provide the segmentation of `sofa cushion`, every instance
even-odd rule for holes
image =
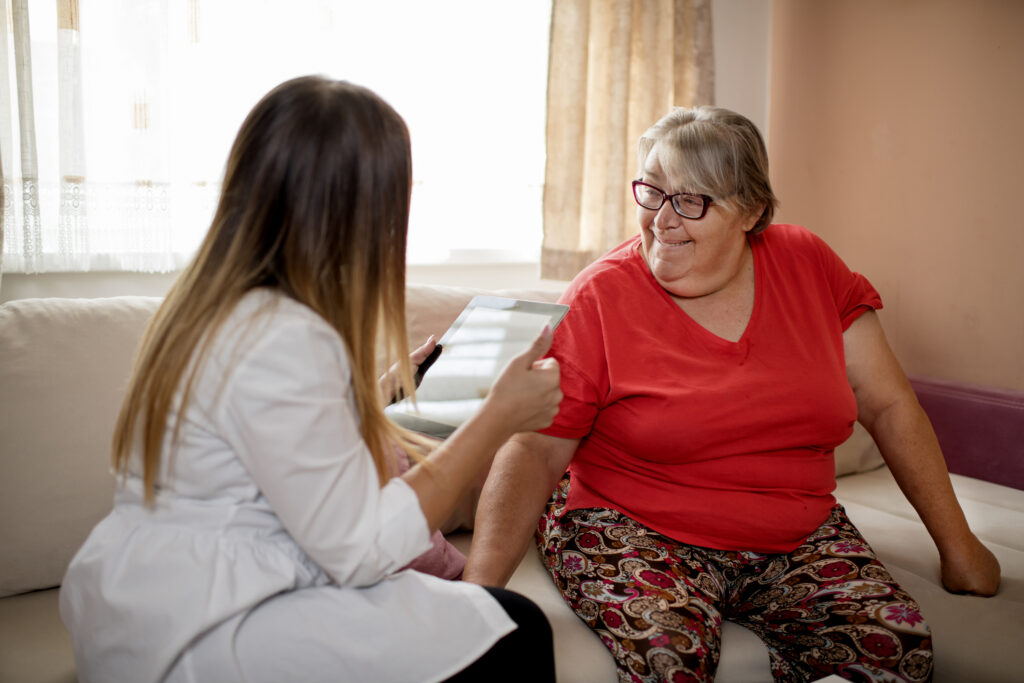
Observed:
[[[142,331],[159,304],[159,297],[119,297],[111,299],[27,299],[10,301],[0,306],[0,438],[3,444],[0,477],[0,597],[58,585],[71,558],[94,525],[111,509],[114,483],[110,470],[111,435]]]
[[[0,600],[0,681],[14,683],[74,683],[77,679],[71,638],[60,619],[58,608],[58,589],[50,589],[12,596]]]
[[[860,423],[856,421],[852,435],[842,444],[835,449],[835,476],[837,477],[874,470],[884,465],[884,461],[878,448],[870,434]]]

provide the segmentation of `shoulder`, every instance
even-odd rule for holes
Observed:
[[[224,329],[230,333],[237,333],[244,329],[255,329],[261,332],[260,337],[265,339],[313,336],[321,336],[334,342],[341,342],[340,336],[323,317],[307,306],[276,290],[258,287],[242,297],[230,315]]]
[[[751,238],[756,243],[760,243],[769,248],[781,248],[815,250],[828,247],[823,239],[804,226],[779,223],[781,224],[772,224],[765,230]]]
[[[575,302],[580,303],[591,299],[604,300],[609,295],[622,292],[629,281],[641,279],[645,266],[639,252],[640,237],[636,236],[622,243],[586,267],[575,277],[566,290],[561,301],[571,305]]]
[[[751,244],[754,249],[759,249],[764,253],[770,254],[773,260],[791,263],[814,263],[831,268],[840,259],[824,239],[805,227],[791,224],[772,224],[766,230],[751,237]]]
[[[573,281],[561,298],[561,303],[568,305],[569,309],[562,323],[555,331],[552,353],[560,359],[584,364],[583,357],[590,357],[596,364],[603,356],[604,340],[618,336],[628,329],[637,312],[638,307],[643,308],[652,297],[646,296],[648,287],[657,287],[638,249],[639,241],[639,237],[628,240],[585,268]]]
[[[319,373],[329,368],[336,369],[347,379],[350,372],[345,344],[335,329],[313,310],[278,291],[258,288],[248,293],[240,300],[219,331],[211,349],[211,357],[226,373],[236,376],[251,374],[254,370],[260,374],[269,373],[291,374],[297,379],[306,375]]]

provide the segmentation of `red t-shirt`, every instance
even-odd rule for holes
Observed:
[[[543,434],[582,440],[572,461],[569,509],[597,507],[617,509],[650,528],[684,543],[722,549],[788,553],[824,522],[835,502],[833,449],[850,435],[858,410],[846,375],[842,333],[865,309],[882,307],[879,295],[864,277],[851,271],[822,240],[802,227],[778,224],[751,238],[755,272],[755,301],[749,325],[738,342],[725,341],[691,320],[655,280],[639,252],[639,237],[632,238],[586,268],[575,279],[560,300],[571,308],[556,332],[551,353],[560,362],[563,399],[556,421]]]

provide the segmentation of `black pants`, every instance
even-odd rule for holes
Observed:
[[[469,683],[478,682],[499,683],[503,682],[554,683],[555,677],[553,637],[550,625],[540,608],[529,599],[517,593],[503,589],[487,587],[487,591],[498,601],[506,612],[517,624],[518,628],[505,636],[480,658],[456,675],[448,679],[449,683]]]

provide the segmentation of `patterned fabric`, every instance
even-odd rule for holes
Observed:
[[[566,602],[599,636],[616,659],[620,682],[712,681],[720,656],[722,620],[726,618],[754,631],[769,647],[772,675],[780,682],[811,681],[833,674],[855,681],[929,681],[932,670],[931,635],[915,601],[894,581],[838,504],[827,521],[791,554],[764,554],[740,551],[722,551],[681,544],[644,527],[618,511],[592,508],[565,512],[565,502],[569,486],[568,474],[554,493],[536,534],[544,560]]]

